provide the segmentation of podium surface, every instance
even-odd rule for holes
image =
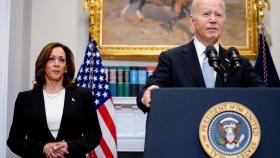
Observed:
[[[261,129],[261,135],[259,145],[252,157],[256,158],[271,157],[280,157],[279,143],[280,109],[280,88],[216,88],[212,89],[202,88],[161,88],[152,92],[152,103],[147,120],[144,157],[149,158],[162,157],[160,158],[180,157],[201,158],[208,157],[200,143],[199,136],[199,128],[201,119],[210,108],[217,104],[225,102],[233,102],[241,104],[245,106],[251,110],[257,118]]]

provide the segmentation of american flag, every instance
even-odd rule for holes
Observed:
[[[105,71],[102,65],[102,60],[100,56],[96,42],[94,39],[90,38],[86,50],[85,54],[84,61],[80,68],[77,76],[78,86],[92,88],[92,94],[95,100],[94,100],[101,129],[102,133],[102,137],[99,146],[94,149],[95,150],[88,154],[90,158],[117,158],[117,150],[116,129],[114,115],[114,106],[112,102],[111,94],[108,83],[106,79]]]

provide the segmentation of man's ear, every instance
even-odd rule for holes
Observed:
[[[194,33],[195,27],[194,28],[195,22],[196,22],[194,17],[191,15],[189,19],[189,21],[191,25],[191,32]]]

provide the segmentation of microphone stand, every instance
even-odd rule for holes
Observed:
[[[221,67],[220,73],[218,73],[222,78],[223,87],[226,87],[227,85],[228,78],[229,72],[229,66],[227,69],[224,65],[220,64],[220,69]]]
[[[225,61],[226,65],[223,65],[221,61],[221,59],[217,54],[217,52],[215,48],[211,45],[209,47],[208,45],[205,51],[208,59],[209,65],[213,68],[222,79],[223,87],[226,87],[228,83],[228,81],[229,75],[233,74],[235,70],[239,69],[240,67],[240,59],[239,54],[237,49],[233,47],[229,48],[230,53],[229,58],[230,59],[226,58]]]
[[[217,74],[221,76],[223,85],[223,87],[226,87],[228,82],[228,80],[231,74],[232,75],[235,71],[235,70],[239,69],[234,67],[233,67],[230,61],[226,59],[227,60],[225,60],[227,64],[225,67],[224,65],[220,63],[219,66],[220,68],[217,70],[213,69],[217,72]]]

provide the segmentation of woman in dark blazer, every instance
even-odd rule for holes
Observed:
[[[91,92],[89,89],[77,87],[73,81],[75,72],[73,52],[66,46],[59,43],[50,43],[43,48],[36,62],[35,75],[35,82],[32,90],[24,92],[20,92],[16,100],[13,121],[8,139],[7,144],[14,153],[22,157],[29,158],[40,158],[44,157],[53,158],[84,158],[88,152],[92,150],[98,145],[101,138],[101,132]]]

